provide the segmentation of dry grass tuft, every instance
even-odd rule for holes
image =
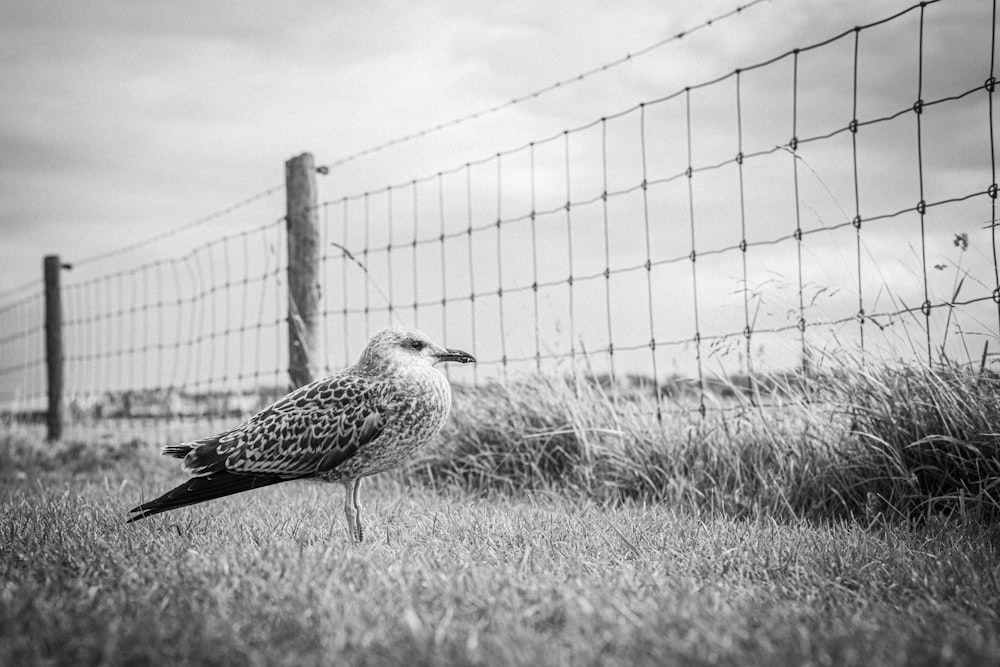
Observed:
[[[850,496],[856,506],[864,498],[866,503],[909,516],[941,512],[958,512],[978,518],[1000,519],[1000,379],[995,374],[979,372],[952,363],[933,366],[910,365],[853,373],[843,378],[838,390],[852,417],[853,435],[841,455],[842,493]]]
[[[543,490],[574,493],[608,502],[629,499],[723,511],[735,515],[824,518],[878,515],[913,518],[943,511],[973,512],[976,517],[996,517],[1000,508],[1000,434],[1000,381],[995,377],[950,364],[935,366],[883,366],[874,370],[830,373],[809,383],[823,389],[808,396],[794,378],[769,379],[768,407],[756,407],[740,397],[703,418],[697,414],[667,415],[659,424],[653,399],[640,394],[615,399],[595,383],[580,382],[568,377],[534,376],[503,384],[457,390],[454,412],[439,445],[428,450],[416,469],[434,484],[455,483],[468,490],[518,492]]]

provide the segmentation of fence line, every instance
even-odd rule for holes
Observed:
[[[86,411],[93,401],[118,399],[131,402],[109,408],[126,415],[164,416],[169,413],[199,412],[195,400],[216,401],[262,391],[270,397],[287,389],[283,328],[286,324],[286,299],[282,290],[285,256],[283,219],[225,236],[202,245],[183,256],[154,262],[64,286],[69,315],[64,325],[69,343],[66,359],[70,391],[81,411]],[[269,360],[262,356],[269,347],[275,353]]]
[[[929,99],[924,99],[925,13],[935,1],[913,5],[886,18],[847,30],[815,44],[792,50],[550,136],[407,181],[322,202],[326,224],[342,224],[343,245],[361,257],[376,281],[387,287],[388,301],[373,304],[367,285],[362,303],[343,292],[339,309],[328,304],[326,317],[341,317],[344,338],[348,340],[350,319],[363,313],[365,334],[371,331],[371,316],[384,311],[391,322],[400,309],[408,309],[413,322],[420,320],[420,310],[441,308],[442,329],[450,334],[448,309],[460,307],[469,320],[468,337],[477,348],[483,302],[495,301],[493,354],[479,354],[481,367],[498,366],[503,377],[512,363],[576,360],[579,329],[577,291],[584,282],[601,282],[603,295],[590,305],[603,311],[604,336],[586,354],[603,353],[610,376],[617,377],[616,360],[621,353],[648,349],[648,366],[653,377],[659,377],[658,349],[692,346],[699,412],[705,412],[705,357],[714,345],[742,338],[741,372],[754,376],[753,347],[757,337],[798,331],[800,368],[807,369],[811,361],[810,328],[837,328],[854,321],[862,356],[866,349],[866,324],[884,331],[904,317],[923,315],[924,356],[930,360],[939,351],[932,341],[932,312],[998,301],[995,258],[992,285],[982,282],[987,293],[963,299],[958,294],[932,299],[929,276],[927,216],[936,209],[957,210],[962,203],[996,196],[995,176],[931,200],[926,195],[923,120],[928,112],[960,113],[959,102],[984,93],[990,107],[990,155],[993,160],[992,109],[993,78]],[[883,113],[860,117],[861,36],[910,15],[916,15],[916,97]],[[916,118],[916,159],[917,191],[910,205],[890,207],[872,197],[864,208],[858,135],[892,131],[911,114]],[[811,316],[803,248],[812,237],[853,228],[856,309],[833,317]],[[850,38],[850,119],[803,135],[801,65],[805,56]],[[915,214],[918,226],[920,300],[915,304],[900,303],[903,294],[873,292],[865,229],[877,233],[878,227]],[[772,70],[784,61],[791,61],[790,132],[783,141],[764,146],[746,144],[744,127],[745,81],[755,71]],[[837,201],[837,219],[813,226],[803,221],[800,164],[836,199],[804,155],[849,136],[849,179],[854,215],[847,214]],[[757,321],[748,266],[751,251],[792,243],[797,314],[788,322],[763,326]],[[772,226],[770,235],[755,237],[750,227],[746,169],[773,161],[782,154],[790,155],[794,211],[786,228]],[[456,295],[443,276],[440,291],[408,304],[393,300],[395,263],[406,248],[414,276],[422,247],[438,246],[444,277],[450,274],[445,256],[456,251],[451,242],[466,237],[467,292]],[[739,253],[739,328],[707,331],[701,311],[708,297],[699,293],[702,274],[698,260]],[[732,80],[734,88],[735,132],[733,152],[723,158],[699,160],[692,100]],[[649,236],[651,196],[685,180],[689,248],[669,255],[652,251]],[[729,242],[704,243],[706,220],[698,210],[705,198],[696,185],[701,178],[736,171],[736,216],[740,234]],[[655,304],[667,294],[653,274],[657,269],[690,262],[691,329],[687,335],[659,336]],[[673,172],[653,174],[648,162],[647,120],[654,109],[681,101],[682,148],[687,157]],[[622,344],[616,341],[612,277],[645,271],[647,338]],[[639,118],[640,175],[617,188],[609,185],[609,124]],[[641,192],[643,233],[634,239],[646,254],[631,262],[614,261],[610,239],[622,217],[608,214],[613,201],[626,199]],[[539,279],[537,249],[538,225],[565,211],[568,271],[561,277]],[[536,152],[562,138],[566,198],[540,209],[536,200]],[[544,353],[538,305],[540,293],[564,289],[569,333],[566,351]],[[587,272],[574,268],[574,215],[600,203],[592,242],[603,254]],[[532,303],[524,312],[534,349],[519,355],[512,352],[507,298],[530,291]],[[507,165],[527,154],[529,203],[520,209],[505,204]],[[508,228],[530,245],[530,271],[517,280],[505,274],[504,239]],[[394,239],[393,199],[409,190],[413,203],[413,236]],[[437,182],[439,231],[421,234],[417,220],[431,217],[419,210],[420,189]],[[445,219],[457,220],[445,200],[446,183],[464,181],[465,224],[444,225]],[[571,158],[571,141],[594,128],[599,130],[598,146],[585,161]],[[351,205],[364,201],[364,237],[352,245],[347,241]],[[387,200],[390,213],[380,221],[387,230],[385,238],[371,239],[371,210],[379,198]],[[584,195],[575,193],[574,175],[592,166],[598,186]],[[487,210],[473,212],[473,170],[480,174],[480,189],[495,188],[495,194],[483,200]],[[496,272],[492,280],[475,264],[495,251]],[[485,254],[474,247],[485,233],[496,236]],[[991,70],[994,35],[990,34]],[[514,231],[525,222],[531,230]],[[344,259],[329,254],[324,261]]]

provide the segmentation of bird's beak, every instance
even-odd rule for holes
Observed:
[[[462,363],[476,362],[476,359],[470,353],[455,349],[447,349],[435,355],[439,362],[450,362],[452,361]]]

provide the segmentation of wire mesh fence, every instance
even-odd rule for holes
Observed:
[[[46,385],[44,379],[45,354],[44,349],[44,293],[40,282],[22,287],[6,296],[9,300],[0,307],[0,321],[2,328],[0,335],[0,385],[4,388],[3,403],[8,413],[25,413],[44,410],[46,397]]]
[[[66,285],[63,289],[66,318],[63,325],[68,344],[65,358],[68,395],[73,396],[71,407],[82,417],[161,417],[240,414],[284,393],[287,386],[285,331],[286,314],[284,232],[282,220],[219,238],[200,246],[185,255]]]
[[[648,391],[663,414],[718,409],[722,391],[750,389],[762,374],[811,372],[830,353],[847,353],[855,359],[954,356],[990,364],[989,346],[1000,330],[1000,284],[996,248],[996,159],[994,121],[995,7],[981,6],[980,31],[953,40],[946,3],[934,1],[634,105],[546,137],[373,191],[328,197],[319,204],[322,335],[328,371],[351,364],[373,331],[394,323],[418,327],[443,343],[476,353],[473,383],[536,372],[585,374],[614,387]],[[273,221],[196,246],[184,254],[66,284],[63,291],[68,409],[78,421],[112,417],[182,419],[245,415],[288,389],[288,304],[285,220]],[[44,295],[40,283],[4,293],[0,307],[0,388],[5,413],[26,415],[45,409]],[[319,170],[334,177],[343,159]]]
[[[87,427],[100,423],[124,428],[181,422],[189,426],[178,433],[251,414],[287,392],[287,258],[285,220],[280,219],[203,243],[184,254],[78,280],[67,280],[61,285],[65,415],[70,423]],[[4,335],[0,340],[0,387],[4,388],[0,408],[5,416],[28,422],[42,422],[47,409],[45,295],[40,285],[2,307]],[[72,265],[65,265],[64,276],[72,277]]]
[[[477,378],[540,370],[584,371],[620,384],[644,384],[657,394],[682,394],[671,408],[704,412],[713,379],[809,367],[827,350],[850,348],[863,355],[935,357],[956,345],[981,351],[998,330],[994,219],[996,194],[993,113],[995,29],[988,22],[980,35],[967,35],[961,70],[931,25],[935,3],[921,3],[886,18],[506,151],[379,190],[327,200],[321,205],[331,249],[325,258],[327,288],[326,325],[343,348],[342,364],[375,327],[402,321],[426,328],[450,343],[468,345],[478,353]],[[693,381],[666,383],[665,374]]]

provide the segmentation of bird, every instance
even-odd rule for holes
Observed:
[[[356,364],[298,388],[230,430],[197,440],[162,447],[161,454],[181,459],[191,478],[159,497],[131,509],[128,523],[167,511],[282,482],[306,479],[343,483],[346,491],[344,509],[351,541],[358,544],[364,540],[359,489],[362,478],[388,470],[404,461],[442,429],[451,407],[451,387],[446,377],[433,366],[443,362],[473,363],[477,360],[470,353],[440,346],[420,331],[396,327],[374,333]]]

